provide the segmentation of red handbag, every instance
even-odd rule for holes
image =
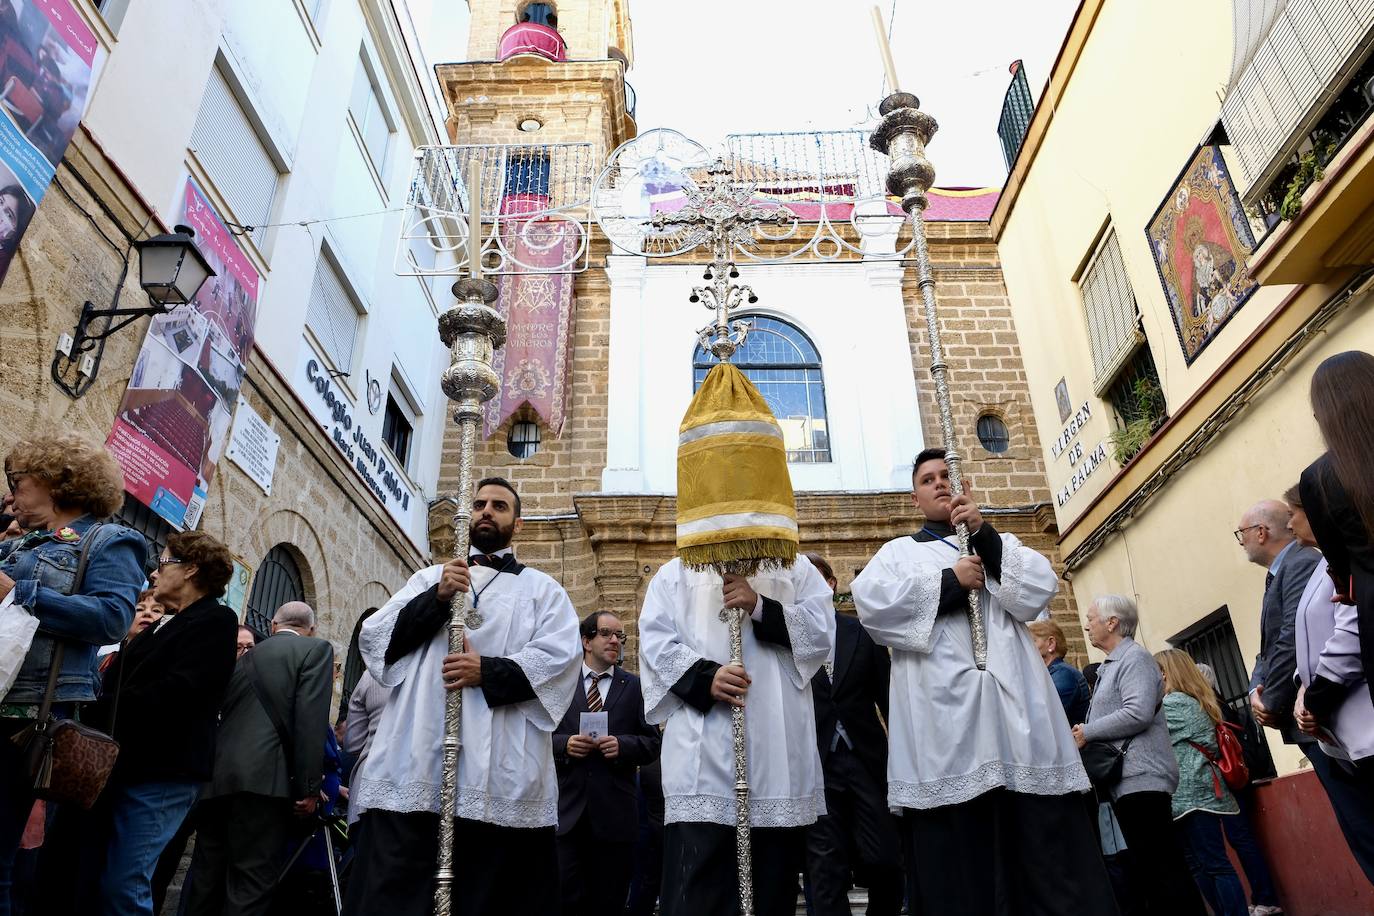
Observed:
[[[1202,754],[1211,766],[1213,771],[1214,791],[1218,798],[1222,797],[1221,786],[1222,780],[1233,791],[1239,790],[1249,783],[1250,778],[1247,765],[1244,760],[1243,747],[1238,736],[1240,726],[1224,721],[1216,726],[1216,739],[1218,751],[1215,755],[1204,746],[1194,742],[1188,742]]]

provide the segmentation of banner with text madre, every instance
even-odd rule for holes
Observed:
[[[0,281],[4,277],[26,230],[86,109],[98,45],[95,36],[67,0],[0,0],[0,131]]]
[[[190,304],[153,318],[106,445],[125,469],[125,490],[180,530],[196,528],[216,465],[224,450],[232,414],[252,350],[255,328],[259,276],[192,179],[186,180],[181,221],[196,231],[195,242],[215,272]]]

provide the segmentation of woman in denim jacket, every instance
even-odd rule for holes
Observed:
[[[23,753],[10,739],[37,719],[58,641],[65,647],[56,687],[54,709],[59,716],[72,716],[77,704],[96,700],[100,686],[95,657],[100,645],[117,641],[127,632],[144,578],[145,545],[141,535],[125,527],[97,523],[117,510],[123,502],[123,475],[117,463],[104,449],[78,436],[66,435],[30,439],[15,446],[4,460],[12,511],[26,535],[0,542],[0,601],[7,595],[39,619],[39,628],[12,687],[0,701],[0,916],[9,916],[13,861],[35,797]],[[83,548],[87,551],[87,568],[79,589],[75,580]]]

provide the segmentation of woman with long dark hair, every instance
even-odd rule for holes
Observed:
[[[1320,722],[1327,722],[1351,689],[1368,689],[1374,699],[1374,687],[1367,675],[1374,667],[1374,355],[1361,351],[1346,351],[1325,359],[1316,369],[1311,384],[1311,401],[1327,450],[1300,475],[1299,496],[1316,541],[1326,559],[1340,602],[1357,607],[1360,653],[1365,675],[1362,682],[1337,683],[1317,675],[1305,689],[1305,708]]]

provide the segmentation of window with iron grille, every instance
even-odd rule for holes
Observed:
[[[1166,416],[1157,370],[1149,346],[1143,346],[1136,351],[1113,380],[1106,394],[1106,399],[1112,404],[1115,426],[1121,430],[1138,421],[1147,419],[1153,427],[1157,427]]]
[[[1216,677],[1220,696],[1224,704],[1244,726],[1246,755],[1252,778],[1271,778],[1277,774],[1267,743],[1253,717],[1248,694],[1249,676],[1235,633],[1228,606],[1223,606],[1201,621],[1169,640],[1169,644],[1186,652],[1198,663],[1209,665]]]
[[[1110,230],[1080,280],[1094,371],[1094,392],[1100,397],[1109,388],[1120,370],[1144,341],[1144,334],[1140,332],[1137,305],[1127,274],[1118,239],[1114,230]]]
[[[267,148],[219,64],[211,68],[190,144],[197,157],[239,223],[260,227],[270,222],[272,207],[280,180],[280,173]],[[261,245],[266,231],[260,228],[251,234],[255,242]]]
[[[126,493],[122,507],[113,516],[113,521],[139,532],[145,538],[147,551],[144,563],[145,575],[156,567],[155,559],[167,545],[167,539],[175,530],[171,524],[130,494]]]
[[[268,551],[254,573],[244,623],[261,636],[270,635],[272,618],[282,605],[291,601],[305,601],[304,580],[300,569],[290,549],[284,544],[278,544]]]
[[[779,319],[754,315],[750,320],[752,328],[742,347],[733,355],[731,362],[745,373],[768,404],[782,429],[789,463],[819,463],[831,461],[821,359],[813,343],[797,328]],[[712,366],[719,360],[698,344],[693,357],[693,391],[700,386]]]
[[[1012,79],[1006,92],[997,130],[1008,170],[1012,169],[1034,114],[1034,103],[1022,61],[1012,63]]]
[[[386,156],[394,130],[386,115],[381,99],[381,92],[364,58],[360,57],[355,74],[349,108],[349,112],[363,140],[364,145],[377,173],[385,179]]]
[[[983,414],[978,418],[976,427],[978,439],[985,450],[994,454],[1000,454],[1006,452],[1009,447],[1009,431],[1003,420],[994,414]]]
[[[508,450],[511,455],[520,459],[531,457],[538,452],[541,444],[541,434],[537,423],[530,421],[519,421],[512,424],[508,437]]]
[[[408,414],[399,404],[394,393],[389,393],[383,420],[382,438],[402,468],[409,468],[409,454],[413,431],[412,422]]]
[[[307,311],[307,323],[338,370],[347,373],[351,371],[360,319],[359,311],[337,268],[322,249],[318,259]]]

